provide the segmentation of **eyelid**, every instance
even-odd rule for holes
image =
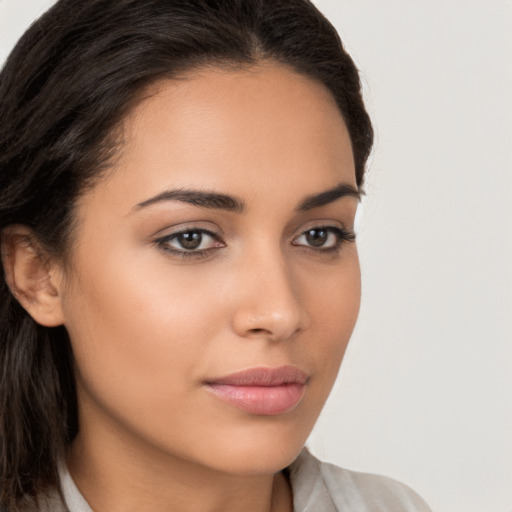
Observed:
[[[194,220],[192,221],[185,221],[177,223],[173,225],[169,225],[155,232],[151,237],[153,239],[162,238],[171,236],[190,231],[201,231],[223,238],[224,234],[222,229],[215,223],[205,220]]]
[[[306,222],[295,228],[295,238],[313,229],[339,230],[341,232],[349,234],[355,234],[354,226],[353,228],[350,224],[349,226],[340,220],[331,218],[321,218],[308,222]]]

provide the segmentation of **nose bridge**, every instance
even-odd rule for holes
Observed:
[[[271,247],[264,247],[260,245],[244,263],[242,267],[243,277],[241,277],[243,293],[235,309],[234,322],[236,332],[245,337],[258,335],[277,340],[286,339],[305,326],[307,317],[300,300],[300,287],[282,250],[275,245]]]

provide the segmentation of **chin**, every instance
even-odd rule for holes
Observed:
[[[272,425],[265,428],[258,428],[244,429],[237,432],[232,431],[217,439],[210,438],[208,456],[210,460],[208,464],[225,473],[241,475],[272,474],[279,472],[291,464],[296,458],[304,446],[309,433],[310,429],[298,428],[288,424],[285,428],[281,425]]]
[[[260,445],[256,447],[247,446],[240,450],[232,450],[223,455],[222,459],[219,458],[216,465],[218,469],[226,473],[239,475],[243,476],[273,474],[277,473],[291,464],[296,458],[304,445],[289,447],[277,446],[273,443],[266,446]]]

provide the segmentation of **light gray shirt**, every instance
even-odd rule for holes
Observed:
[[[294,512],[432,512],[425,502],[413,491],[403,484],[387,477],[351,471],[320,461],[304,449],[292,465],[286,470],[289,475],[294,497]],[[38,512],[93,512],[76,486],[67,468],[63,465],[60,470],[61,485],[65,501],[64,504],[56,491],[42,501]],[[35,508],[27,508],[25,512],[35,512]]]

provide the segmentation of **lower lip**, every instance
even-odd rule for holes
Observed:
[[[277,415],[292,411],[298,404],[304,396],[306,386],[303,384],[292,383],[274,386],[241,386],[218,384],[208,384],[207,389],[213,393],[216,397],[229,404],[237,408],[256,415]]]

